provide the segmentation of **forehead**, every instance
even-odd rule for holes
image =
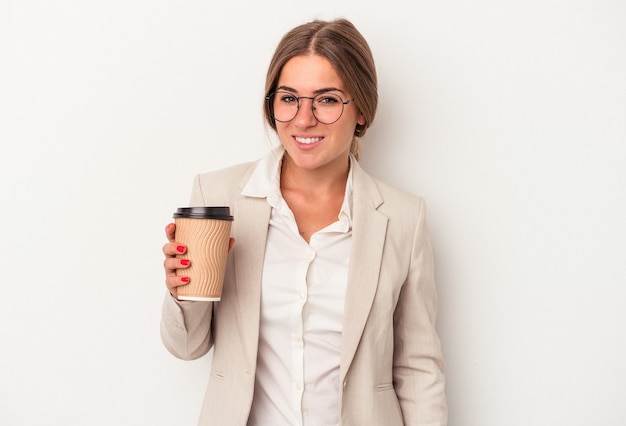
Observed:
[[[278,81],[278,87],[284,86],[292,88],[300,93],[316,91],[322,88],[331,88],[339,90],[344,90],[344,84],[333,66],[327,59],[321,56],[313,55],[297,56],[292,58],[286,62],[281,71]]]

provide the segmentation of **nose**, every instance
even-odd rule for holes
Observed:
[[[317,120],[314,115],[313,110],[313,99],[304,97],[299,99],[299,108],[296,115],[295,119],[295,124],[299,127],[304,128],[313,126],[317,124]]]

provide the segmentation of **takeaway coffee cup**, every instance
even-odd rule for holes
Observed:
[[[177,288],[178,300],[207,301],[219,301],[221,297],[233,216],[231,216],[229,207],[187,207],[185,208],[178,208],[174,215],[176,227],[176,241],[187,246],[187,252],[182,255],[177,255],[178,258],[191,260],[189,268],[176,270],[178,276],[189,276],[190,283]]]

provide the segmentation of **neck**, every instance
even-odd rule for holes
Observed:
[[[344,193],[349,169],[349,157],[337,164],[330,165],[312,170],[299,167],[295,165],[289,156],[286,151],[283,160],[281,170],[281,188],[302,191],[313,194],[318,193],[340,192],[342,194]]]

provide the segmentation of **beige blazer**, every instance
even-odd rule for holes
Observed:
[[[384,426],[407,425],[440,426],[447,424],[447,408],[444,387],[444,362],[435,326],[437,305],[432,254],[426,223],[424,203],[422,199],[389,186],[372,178],[355,162],[353,176],[353,239],[344,312],[340,367],[339,417],[341,426]],[[257,163],[249,163],[198,176],[194,182],[191,205],[229,205],[235,217],[232,231],[236,242],[229,257],[221,302],[178,303],[167,292],[162,309],[161,333],[164,346],[175,356],[182,359],[196,359],[214,348],[210,377],[198,425],[246,425],[253,397],[259,328],[261,285],[265,243],[271,209],[265,199],[242,196],[241,192]]]

